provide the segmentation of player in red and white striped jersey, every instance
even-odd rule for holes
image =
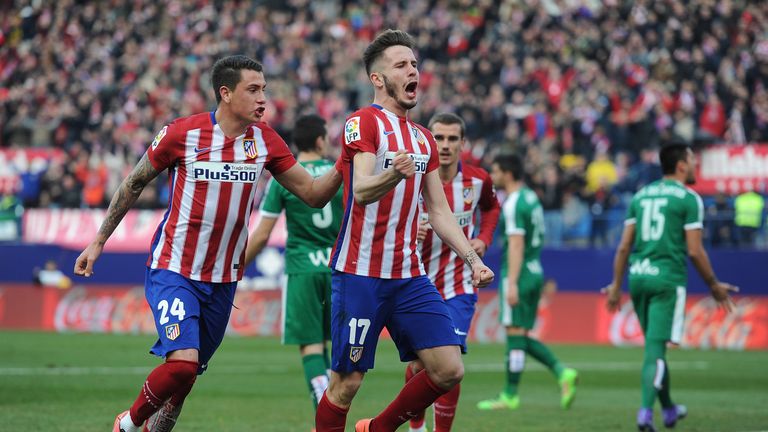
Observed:
[[[342,178],[335,169],[316,180],[296,162],[284,141],[261,120],[265,110],[265,81],[261,64],[245,56],[231,56],[217,61],[213,68],[211,80],[218,104],[216,110],[177,119],[162,129],[135,168],[121,184],[112,199],[105,219],[94,241],[81,253],[75,264],[74,273],[88,277],[107,240],[146,185],[162,171],[168,168],[171,194],[167,212],[153,239],[147,264],[145,294],[154,316],[159,337],[151,352],[167,360],[150,373],[132,407],[116,417],[113,432],[135,432],[144,424],[144,430],[155,432],[170,431],[197,376],[206,370],[208,362],[223,338],[229,318],[237,282],[242,276],[249,215],[252,209],[256,183],[265,167],[279,183],[313,207],[323,207],[338,190]]]
[[[345,214],[332,258],[332,371],[329,385],[317,408],[316,425],[318,432],[343,431],[346,420],[346,414],[367,370],[372,369],[379,333],[386,327],[399,349],[401,360],[408,361],[418,358],[424,362],[425,369],[408,382],[393,402],[375,418],[358,421],[355,431],[393,432],[415,413],[421,411],[459,382],[463,376],[463,366],[459,348],[460,343],[446,305],[426,275],[419,257],[417,238],[420,214],[419,201],[422,192],[432,226],[441,238],[462,256],[473,271],[472,280],[477,286],[486,286],[494,275],[482,262],[459,227],[446,200],[437,170],[438,158],[434,140],[428,130],[410,121],[406,113],[416,105],[419,76],[412,37],[403,31],[387,30],[376,38],[366,49],[363,58],[369,78],[374,86],[374,105],[354,112],[346,121],[340,161],[345,185]]]
[[[479,212],[480,218],[480,227],[478,235],[470,240],[470,246],[482,257],[493,239],[493,235],[501,210],[489,174],[481,168],[462,163],[459,158],[465,142],[464,133],[465,129],[464,120],[452,113],[439,113],[432,117],[429,127],[436,141],[440,165],[439,174],[448,203],[458,223],[468,239],[474,234]],[[446,245],[429,225],[423,216],[418,237],[421,243],[421,255],[427,274],[445,300],[453,320],[456,333],[460,337],[462,353],[467,353],[466,341],[477,300],[476,290],[472,283],[472,271],[457,254]],[[455,415],[461,387],[457,384],[447,393],[439,397],[434,403],[434,432],[445,432],[450,431]],[[426,431],[423,411],[410,421],[410,432],[422,432]],[[406,368],[406,382],[425,367],[420,360],[414,360]]]

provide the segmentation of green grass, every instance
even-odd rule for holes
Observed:
[[[110,431],[114,415],[130,406],[148,372],[159,362],[146,353],[154,338],[142,336],[0,332],[0,431]],[[503,387],[502,346],[474,344],[464,358],[467,371],[462,387],[461,400],[453,430],[459,431],[632,431],[640,396],[639,373],[642,350],[592,346],[553,346],[553,350],[561,360],[581,370],[581,381],[576,402],[570,412],[559,409],[559,394],[553,376],[529,359],[521,385],[521,408],[513,412],[479,412],[474,408],[477,401],[494,395]],[[280,346],[276,339],[227,337],[211,363],[209,371],[199,378],[177,425],[177,431],[309,431],[314,418],[296,348]],[[741,352],[671,350],[669,357],[674,399],[689,406],[690,416],[675,429],[681,431],[751,431],[768,429],[768,352]],[[356,419],[376,415],[402,387],[404,366],[399,362],[391,341],[383,340],[379,347],[377,367],[367,377],[347,418],[350,431]]]

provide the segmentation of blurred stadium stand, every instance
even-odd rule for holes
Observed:
[[[24,235],[23,209],[102,208],[156,133],[169,120],[215,107],[208,71],[217,57],[240,52],[263,61],[269,84],[268,122],[288,140],[294,118],[310,110],[327,118],[335,143],[346,113],[370,102],[372,95],[359,58],[370,39],[383,28],[403,28],[416,37],[421,66],[420,101],[412,116],[423,123],[436,111],[455,111],[467,120],[467,161],[487,165],[499,151],[515,150],[526,155],[529,183],[538,191],[546,208],[549,247],[602,247],[615,245],[628,198],[636,189],[660,176],[655,150],[668,139],[683,139],[696,147],[702,161],[700,190],[707,206],[707,244],[719,247],[768,248],[764,208],[756,236],[745,243],[734,224],[734,198],[750,189],[765,195],[768,178],[768,143],[768,117],[768,3],[741,1],[495,1],[253,1],[27,1],[0,2],[0,240],[17,240]],[[166,180],[162,174],[136,205],[142,209],[161,209],[168,200]]]

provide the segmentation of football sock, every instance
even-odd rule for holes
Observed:
[[[664,374],[662,380],[662,387],[658,391],[658,397],[661,404],[663,408],[670,408],[674,406],[674,403],[671,398],[670,389],[670,374],[667,362],[664,359]]]
[[[411,418],[411,413],[423,411],[429,406],[440,396],[447,392],[434,384],[424,369],[409,380],[394,400],[378,415],[373,420],[371,424],[371,432],[394,432],[399,426],[403,424]]]
[[[662,387],[664,374],[666,369],[665,355],[666,349],[666,341],[660,340],[645,340],[645,346],[642,373],[642,408],[653,408],[654,403],[658,392]]]
[[[425,420],[425,410],[423,410],[417,413],[416,413],[414,417],[410,420],[409,425],[412,430],[418,430],[424,426]],[[410,365],[406,365],[405,378],[406,383],[416,375],[413,371]]]
[[[324,392],[316,411],[315,425],[318,432],[344,432],[344,431],[348,410],[337,406],[330,402]]]
[[[506,382],[505,393],[509,396],[515,396],[518,392],[518,387],[525,364],[526,344],[526,337],[517,335],[512,336],[508,335],[507,338],[506,374]]]
[[[197,376],[198,363],[184,360],[168,360],[156,368],[150,373],[145,382],[139,395],[130,409],[130,416],[134,424],[141,425],[155,412],[161,408],[166,401],[178,392],[183,393],[185,398]]]
[[[448,392],[439,397],[434,403],[434,432],[446,432],[450,431],[454,419],[460,393],[460,384],[457,384]]]
[[[305,377],[312,399],[315,410],[316,410],[319,402],[328,385],[329,378],[326,374],[325,361],[322,354],[310,354],[303,357],[302,360]]]
[[[131,417],[129,412],[128,415],[124,416],[120,421],[120,427],[121,431],[128,432],[140,432],[141,428],[141,425],[138,426],[134,424]]]
[[[564,368],[548,347],[536,339],[526,336],[527,342],[527,347],[526,352],[538,361],[543,364],[553,372],[559,380]]]

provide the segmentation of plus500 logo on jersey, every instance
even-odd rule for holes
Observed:
[[[425,174],[427,170],[427,167],[429,159],[429,155],[421,154],[409,154],[408,155],[414,162],[417,174]],[[387,151],[384,156],[383,169],[387,169],[391,166],[396,153],[395,152]]]
[[[258,180],[261,170],[261,164],[228,163],[201,161],[193,163],[192,170],[192,178],[196,181],[214,181],[244,183],[252,183]]]

